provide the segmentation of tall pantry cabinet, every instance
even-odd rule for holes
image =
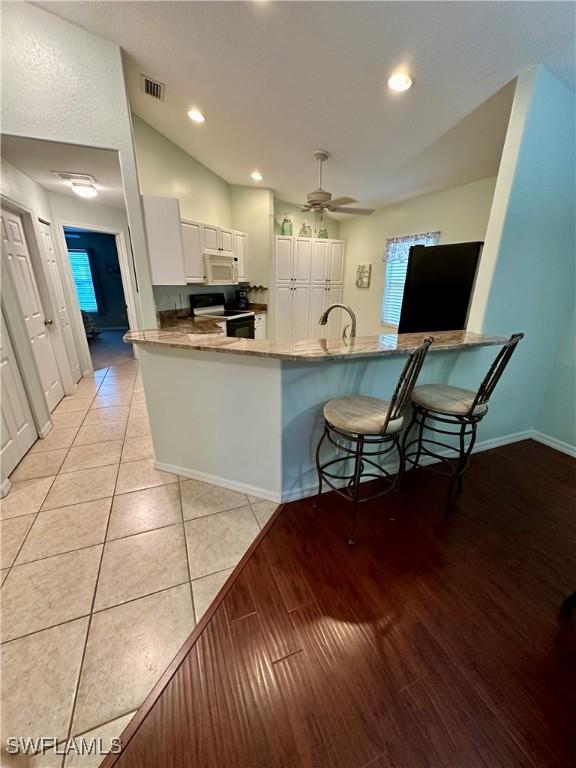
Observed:
[[[342,302],[344,272],[345,244],[343,240],[307,238],[277,235],[275,239],[274,258],[274,281],[273,296],[275,323],[275,339],[280,340],[329,338],[341,336],[345,317],[337,310],[331,314],[328,326],[319,326],[320,316],[330,304]]]

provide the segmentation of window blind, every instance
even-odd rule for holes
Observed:
[[[440,231],[418,234],[388,239],[384,256],[386,264],[384,287],[382,302],[381,317],[383,323],[395,326],[399,325],[410,248],[414,245],[432,246],[438,243],[440,235]]]
[[[73,249],[75,250],[68,250],[69,258],[78,299],[81,310],[91,313],[98,313],[99,309],[96,297],[91,269],[89,256],[86,250]]]

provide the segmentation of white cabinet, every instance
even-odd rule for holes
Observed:
[[[202,235],[202,242],[203,250],[214,251],[218,251],[223,255],[234,256],[234,238],[235,232],[231,229],[204,224],[201,225]]]
[[[275,243],[275,280],[276,284],[291,283],[309,284],[310,279],[310,270],[312,241],[308,238],[301,238],[277,236]]]
[[[248,247],[248,237],[246,233],[223,227],[195,222],[181,219],[179,200],[172,198],[143,195],[142,201],[153,285],[184,285],[188,283],[205,283],[206,277],[204,262],[204,251],[238,258],[238,281],[248,281],[249,268]]]
[[[267,318],[266,313],[255,313],[255,339],[258,339],[262,340],[267,338]]]
[[[312,285],[310,289],[309,317],[308,334],[308,338],[340,338],[346,320],[348,323],[348,315],[341,310],[336,309],[331,312],[326,326],[321,326],[319,323],[320,318],[323,313],[331,304],[342,303],[343,285]]]
[[[203,224],[201,225],[202,243],[202,250],[212,250],[216,251],[219,250],[220,246],[219,227],[215,226]]]
[[[275,339],[286,340],[311,338],[340,337],[345,317],[339,309],[331,313],[327,326],[319,326],[319,320],[328,305],[342,302],[344,271],[345,245],[344,240],[275,236],[274,274],[274,290],[273,294]]]
[[[342,283],[344,278],[344,241],[335,240],[315,239],[312,243],[311,272],[311,281],[314,284],[327,283]]]
[[[183,248],[180,224],[180,212],[178,199],[148,196],[142,198],[152,280],[153,285],[185,285]]]
[[[311,278],[311,282],[315,284],[324,283],[327,281],[329,272],[330,250],[330,244],[329,240],[317,239],[312,242]]]
[[[233,249],[234,255],[237,259],[238,277],[239,282],[247,282],[248,280],[246,270],[246,260],[245,255],[247,251],[247,237],[246,233],[239,232],[235,231],[233,234]]]
[[[220,250],[226,255],[234,255],[234,240],[235,234],[234,230],[223,228],[219,228],[220,244]]]
[[[201,235],[201,225],[194,222],[182,221],[181,226],[181,233],[183,248],[185,282],[190,283],[203,283],[205,280],[205,273],[202,248]]]

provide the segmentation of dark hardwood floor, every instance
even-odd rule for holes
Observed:
[[[333,495],[324,497],[321,510],[314,513],[310,500],[286,505],[251,555],[204,627],[200,626],[124,734],[125,748],[119,757],[108,756],[105,765],[120,768],[349,768],[562,768],[576,765],[576,628],[559,622],[558,611],[563,599],[576,588],[576,516],[575,461],[532,440],[474,455],[458,510],[448,523],[441,522],[446,480],[422,470],[408,474],[398,495],[361,508],[357,546],[348,547],[346,503]]]

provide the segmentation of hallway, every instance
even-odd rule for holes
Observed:
[[[133,348],[131,344],[125,344],[122,340],[124,335],[128,329],[124,330],[102,330],[97,338],[88,338],[88,344],[94,370],[97,371],[105,368],[118,366],[134,360],[133,352]]]

